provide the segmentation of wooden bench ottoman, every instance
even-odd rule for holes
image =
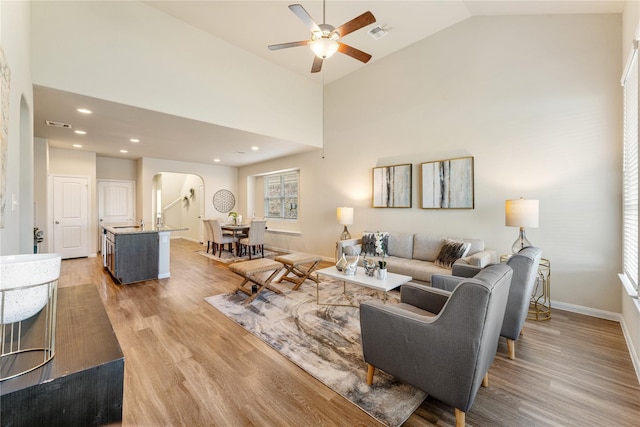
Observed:
[[[249,298],[244,301],[243,304],[248,304],[256,298],[262,290],[266,288],[276,293],[281,294],[282,292],[270,285],[271,282],[284,267],[282,263],[266,258],[260,258],[247,261],[233,263],[229,267],[230,270],[244,278],[244,280],[241,284],[237,285],[237,289],[249,295]],[[253,283],[258,286],[256,293],[252,294],[251,285],[248,289],[243,286],[249,282]],[[263,273],[272,273],[265,279]]]
[[[310,279],[318,284],[319,280],[316,273],[316,278],[311,277],[311,275],[317,268],[322,259],[320,256],[303,253],[292,253],[287,255],[277,256],[275,260],[284,264],[287,270],[279,279],[276,283],[280,283],[284,280],[294,283],[293,290],[297,290],[306,279]]]

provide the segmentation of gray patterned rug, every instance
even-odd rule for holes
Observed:
[[[425,393],[399,381],[377,369],[372,387],[366,385],[366,366],[362,354],[360,337],[359,308],[323,306],[316,304],[315,283],[308,281],[297,291],[291,291],[291,287],[283,283],[274,285],[285,293],[281,296],[265,289],[248,307],[241,303],[247,296],[243,293],[218,295],[204,298],[212,306],[281,353],[310,374],[384,424],[390,426],[399,426],[410,416],[426,397]],[[320,302],[346,303],[342,291],[342,283],[324,278],[320,286]],[[377,293],[369,289],[347,284],[347,294],[352,301],[357,302],[378,297]],[[397,302],[398,293],[390,292],[389,303]]]

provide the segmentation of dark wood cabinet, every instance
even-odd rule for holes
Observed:
[[[158,232],[138,233],[113,233],[106,230],[106,243],[105,247],[106,255],[106,267],[117,281],[124,284],[154,279],[158,278],[158,259],[159,251]]]

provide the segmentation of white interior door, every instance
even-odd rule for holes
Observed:
[[[99,225],[103,224],[127,222],[131,222],[135,220],[135,183],[132,181],[122,181],[104,180],[97,183],[98,199],[98,207]]]
[[[63,259],[89,256],[88,238],[89,190],[89,177],[53,176],[53,188],[52,192],[53,208],[53,236],[54,252],[61,254]]]

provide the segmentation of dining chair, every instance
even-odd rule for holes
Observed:
[[[240,254],[242,254],[245,250],[248,251],[249,258],[252,259],[252,253],[255,254],[259,249],[264,259],[264,240],[266,225],[266,221],[256,221],[252,221],[246,237],[239,240]]]
[[[213,230],[211,225],[208,219],[203,219],[204,230],[205,232],[205,236],[204,238],[207,244],[207,248],[206,252],[209,253],[210,248],[212,248],[214,244],[213,241]]]
[[[218,247],[218,256],[221,256],[224,244],[229,244],[229,252],[233,252],[233,244],[236,243],[236,238],[231,235],[223,234],[219,221],[216,219],[210,219],[212,220],[207,220],[210,224],[212,229],[213,243],[214,245],[213,254]]]

